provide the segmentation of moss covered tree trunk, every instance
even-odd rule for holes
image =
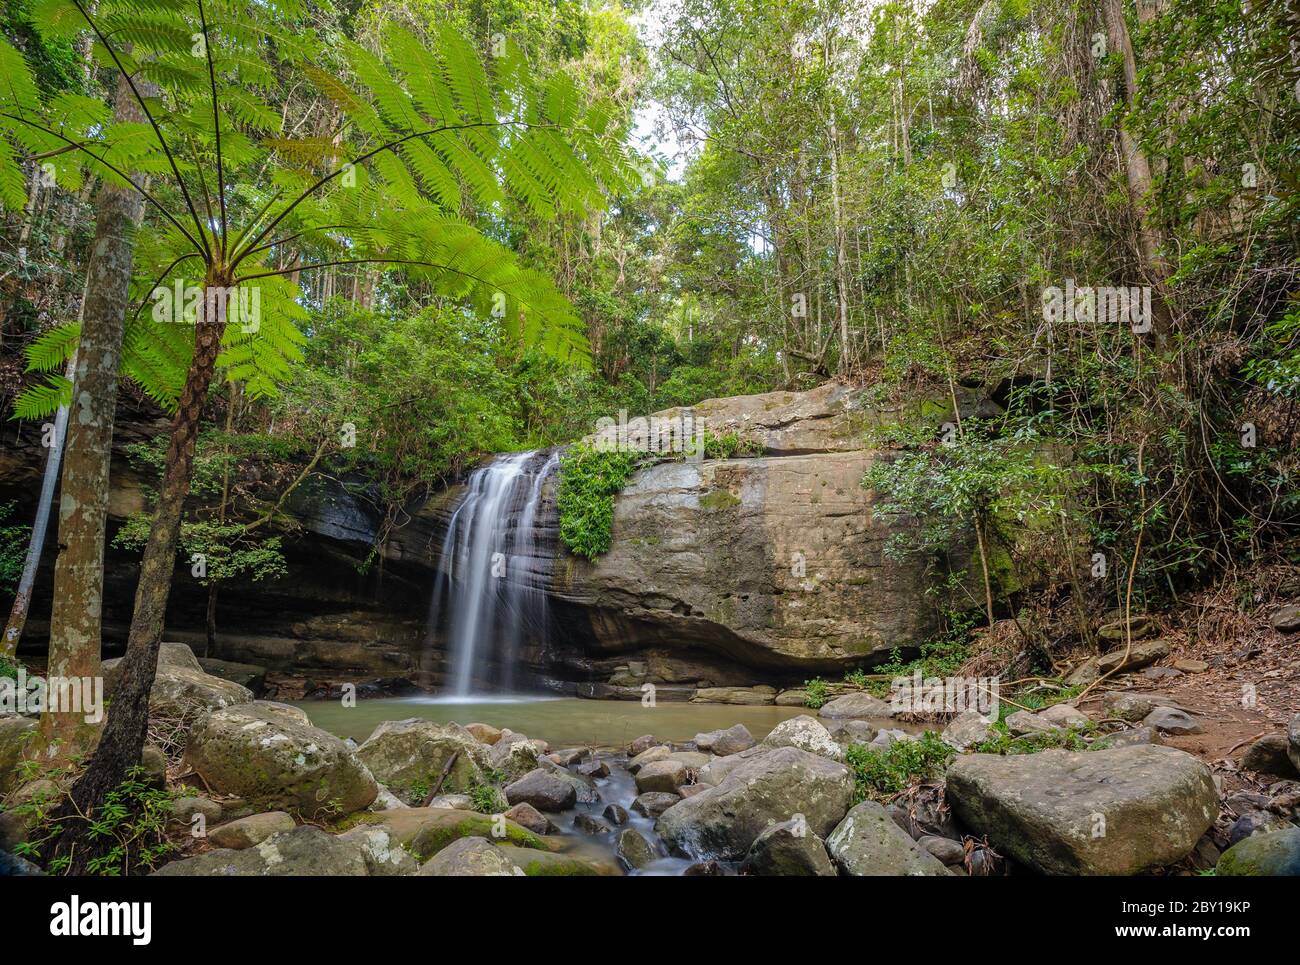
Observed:
[[[129,286],[133,270],[134,235],[143,217],[144,200],[136,190],[106,182],[101,187],[96,206],[96,228],[88,265],[80,336],[64,450],[58,526],[58,553],[54,576],[48,667],[49,676],[98,677],[100,661],[104,550],[112,440],[123,329],[130,301]],[[47,756],[62,757],[86,746],[94,737],[83,713],[47,712],[42,717],[37,747]],[[115,121],[141,124],[145,118],[125,79],[119,79],[115,100]]]

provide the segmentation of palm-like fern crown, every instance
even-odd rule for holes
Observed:
[[[397,25],[387,28],[378,51],[311,29],[306,4],[293,0],[100,0],[91,13],[87,0],[36,0],[33,21],[47,39],[68,40],[90,32],[96,64],[121,71],[145,114],[145,122],[123,122],[101,99],[70,93],[43,99],[21,54],[0,37],[0,203],[19,208],[25,203],[24,154],[51,168],[60,185],[74,188],[89,171],[143,193],[150,209],[136,244],[137,283],[124,341],[123,371],[163,405],[176,400],[194,341],[190,327],[154,321],[147,300],[156,289],[215,281],[258,291],[259,324],[229,324],[219,364],[254,395],[269,394],[299,356],[300,293],[284,274],[326,266],[370,263],[399,267],[477,311],[493,311],[519,341],[582,363],[589,357],[579,318],[547,277],[525,268],[477,225],[499,222],[509,201],[542,218],[600,207],[606,192],[630,187],[637,172],[621,145],[623,131],[606,103],[585,103],[566,73],[536,78],[515,44],[499,42],[486,60],[456,31],[443,27],[428,44]],[[300,132],[267,98],[292,87],[299,101],[311,90],[341,119],[325,131]],[[29,347],[29,367],[54,373],[76,346],[78,327],[73,323],[48,332]],[[18,399],[17,417],[43,416],[67,398],[68,385],[53,373]],[[317,259],[287,267],[278,255],[290,247]]]

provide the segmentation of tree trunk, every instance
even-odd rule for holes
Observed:
[[[196,330],[194,354],[173,422],[163,478],[150,533],[145,546],[126,653],[102,738],[89,766],[72,787],[70,801],[59,813],[65,827],[55,851],[72,857],[71,874],[84,873],[87,862],[94,856],[96,844],[84,834],[85,826],[75,815],[90,815],[140,760],[147,733],[150,691],[154,682],[184,503],[189,493],[197,436],[226,321],[226,300],[207,298],[212,287],[227,287],[227,280],[209,279]]]
[[[69,677],[99,676],[105,530],[109,485],[109,473],[121,346],[133,266],[134,234],[143,216],[144,200],[134,189],[103,182],[97,199],[96,228],[89,260],[72,401],[64,449],[58,532],[59,552],[55,567],[47,675]],[[42,717],[37,747],[58,758],[78,750],[78,745],[94,737],[82,714],[46,712]],[[115,99],[115,120],[140,124],[145,118],[125,79],[119,78]]]
[[[1136,138],[1127,127],[1126,118],[1121,118],[1118,128],[1119,143],[1123,159],[1131,206],[1137,226],[1137,247],[1143,273],[1155,290],[1152,324],[1158,337],[1163,338],[1170,330],[1171,318],[1168,284],[1170,270],[1162,252],[1164,237],[1149,207],[1153,184],[1149,160]],[[1103,11],[1110,45],[1121,57],[1124,89],[1121,101],[1130,109],[1138,89],[1136,60],[1123,9],[1123,0],[1103,0]]]
[[[4,633],[0,640],[0,656],[14,657],[28,616],[32,591],[46,536],[55,488],[59,477],[68,418],[68,406],[60,406],[55,416],[54,436],[47,459],[37,508],[24,565]],[[65,376],[70,382],[75,376],[76,352],[67,364]]]

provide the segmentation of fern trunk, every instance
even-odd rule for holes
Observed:
[[[64,450],[58,529],[58,555],[55,567],[50,628],[48,675],[91,678],[99,675],[105,538],[112,438],[114,426],[120,356],[133,267],[135,232],[143,217],[144,200],[135,189],[104,181],[96,203],[96,228],[88,265],[82,312],[82,324]],[[58,758],[75,752],[94,737],[82,714],[47,712],[42,716],[37,746],[52,749]],[[141,123],[145,117],[124,79],[119,79],[114,111],[118,123]]]
[[[189,493],[202,410],[214,372],[226,320],[225,300],[215,299],[215,315],[196,324],[194,354],[172,426],[163,479],[148,540],[145,545],[128,644],[104,731],[93,759],[73,787],[63,814],[65,828],[55,852],[72,858],[71,874],[82,873],[95,854],[97,844],[85,834],[86,824],[76,816],[90,815],[125,778],[130,768],[139,763],[145,742],[149,716],[149,696],[154,680],[177,549],[184,503]],[[208,284],[225,286],[225,280]]]

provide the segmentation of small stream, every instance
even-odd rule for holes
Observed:
[[[363,742],[381,721],[419,717],[439,722],[483,722],[547,741],[553,750],[586,746],[595,752],[588,760],[603,760],[609,769],[608,777],[587,778],[594,784],[600,801],[578,804],[568,811],[547,815],[566,842],[565,853],[606,862],[614,861],[618,832],[629,827],[637,831],[664,855],[645,867],[627,873],[635,875],[681,875],[694,861],[667,856],[654,830],[655,820],[632,812],[632,804],[638,793],[622,749],[635,738],[651,733],[666,743],[686,744],[698,733],[744,724],[759,741],[780,721],[809,712],[799,707],[751,706],[666,702],[647,708],[636,702],[582,700],[574,698],[405,698],[361,700],[352,708],[335,701],[306,701],[295,704],[306,712],[314,724],[337,735]],[[609,832],[592,834],[574,826],[579,814],[589,815],[610,826]],[[619,827],[604,819],[603,813],[611,803],[628,811],[628,821]]]

